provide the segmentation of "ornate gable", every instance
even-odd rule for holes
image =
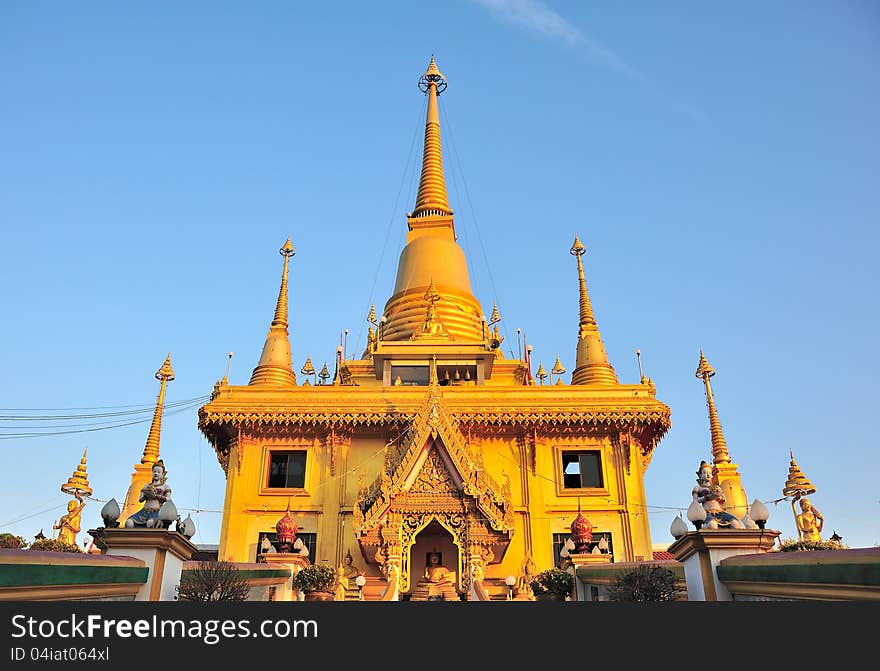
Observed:
[[[395,445],[387,447],[383,471],[369,487],[361,485],[354,511],[355,530],[361,534],[374,530],[390,509],[404,510],[435,509],[452,506],[462,511],[462,497],[470,497],[490,528],[511,535],[513,528],[513,515],[508,483],[502,487],[483,469],[481,455],[472,450],[444,406],[442,394],[433,374],[432,383],[422,407]]]

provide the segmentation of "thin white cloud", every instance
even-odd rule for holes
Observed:
[[[572,47],[584,47],[594,60],[637,79],[644,79],[644,77],[598,40],[589,36],[556,12],[538,0],[470,0],[491,12],[498,19],[515,25],[545,37],[558,39]]]
[[[509,23],[546,38],[556,39],[575,49],[584,49],[588,57],[595,62],[638,81],[652,90],[669,104],[697,121],[708,122],[708,116],[698,109],[674,99],[664,92],[657,90],[655,85],[637,69],[631,66],[606,45],[589,35],[539,0],[470,0],[488,11],[497,19]]]

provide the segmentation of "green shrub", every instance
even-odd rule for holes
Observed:
[[[181,581],[177,588],[179,601],[207,602],[214,601],[228,601],[239,602],[246,601],[249,593],[250,587],[247,581],[241,578],[239,569],[232,563],[225,561],[201,561],[195,568],[182,571],[181,576]]]
[[[803,541],[795,539],[786,539],[781,542],[780,551],[784,552],[805,551],[835,550],[844,549],[848,549],[848,547],[842,544],[829,541]]]
[[[558,568],[551,568],[538,573],[533,579],[530,584],[533,594],[554,593],[558,595],[565,596],[570,595],[574,586],[574,579],[571,573]]]
[[[294,577],[293,581],[293,585],[297,590],[305,592],[324,591],[333,592],[337,581],[336,572],[331,566],[324,564],[320,565],[311,565],[301,569]]]
[[[23,538],[10,533],[2,533],[0,536],[0,548],[5,549],[25,549],[27,546],[27,542]]]
[[[641,565],[636,569],[619,574],[612,581],[608,589],[609,601],[645,602],[675,601],[678,590],[676,575],[670,570],[662,566],[650,565]]]
[[[35,551],[65,552],[74,553],[83,553],[83,551],[78,545],[64,542],[58,539],[44,538],[33,542],[28,549]]]

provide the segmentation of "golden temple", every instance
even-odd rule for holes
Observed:
[[[340,566],[348,553],[368,580],[395,575],[401,599],[433,593],[425,586],[437,554],[456,593],[466,600],[472,591],[470,578],[477,569],[488,585],[503,585],[506,576],[523,577],[524,567],[548,568],[557,564],[572,521],[580,512],[591,520],[593,536],[617,562],[634,562],[653,557],[643,477],[655,449],[670,426],[670,409],[656,398],[654,383],[644,375],[638,384],[621,384],[606,353],[587,289],[583,243],[576,237],[569,251],[573,256],[572,313],[575,270],[578,286],[576,364],[568,384],[558,357],[552,372],[559,382],[545,385],[543,365],[536,385],[527,349],[512,360],[502,354],[498,307],[494,304],[489,320],[472,290],[464,250],[459,246],[444,177],[438,98],[448,84],[433,59],[418,83],[427,100],[422,168],[414,209],[407,215],[408,237],[399,258],[395,286],[380,315],[372,308],[366,347],[360,357],[348,359],[338,347],[335,376],[321,375],[322,383],[309,383],[314,370],[309,357],[302,385],[294,372],[289,335],[288,270],[295,250],[289,238],[281,249],[283,264],[277,305],[258,364],[248,385],[237,386],[222,378],[199,413],[199,427],[215,450],[227,478],[218,559],[239,562],[255,562],[264,538],[272,535],[276,522],[289,508],[314,561]],[[717,463],[736,484],[738,475],[728,458]]]

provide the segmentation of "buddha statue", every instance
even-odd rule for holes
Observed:
[[[75,500],[68,501],[67,508],[68,512],[59,519],[57,524],[53,525],[53,529],[58,531],[58,540],[70,544],[76,545],[76,537],[80,530],[81,526],[81,515],[85,502],[78,491],[74,491]]]
[[[460,600],[454,585],[454,573],[444,566],[440,554],[436,551],[428,554],[426,565],[422,579],[417,582],[411,601],[432,601],[449,600],[456,601]]]

